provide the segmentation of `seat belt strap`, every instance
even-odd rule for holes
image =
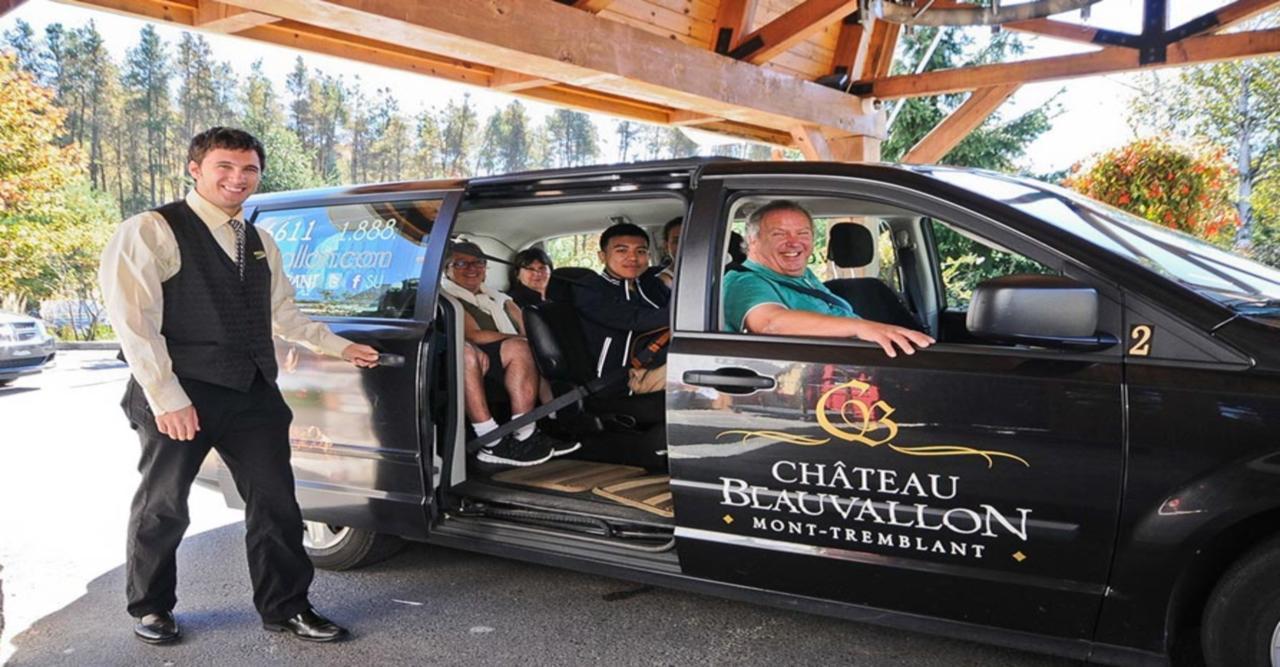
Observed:
[[[553,412],[578,402],[587,396],[598,392],[608,387],[619,379],[627,377],[627,374],[615,374],[610,376],[602,377],[582,386],[578,386],[546,403],[533,409],[517,418],[509,421],[494,430],[473,439],[465,445],[468,452],[497,441],[510,434],[549,415]]]

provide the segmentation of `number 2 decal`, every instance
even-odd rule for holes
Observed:
[[[1151,349],[1151,341],[1153,334],[1153,329],[1151,325],[1143,324],[1132,325],[1129,335],[1131,343],[1128,353],[1134,356],[1149,356]]]

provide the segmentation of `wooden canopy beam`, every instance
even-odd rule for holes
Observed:
[[[762,64],[785,52],[830,24],[858,9],[859,0],[803,0],[802,2],[764,26],[743,37],[735,48],[728,53],[730,57],[756,64]]]
[[[1164,42],[1172,42],[1202,34],[1217,33],[1256,16],[1261,13],[1280,6],[1280,0],[1238,0],[1229,4],[1199,16],[1163,33]],[[1136,46],[1141,36],[1100,29],[1046,18],[1004,23],[1003,29],[1057,38],[1068,41],[1097,45],[1119,45]]]
[[[881,140],[871,137],[843,134],[833,134],[820,128],[809,125],[799,125],[792,128],[791,135],[795,146],[804,156],[806,160],[816,161],[863,162],[876,162],[880,160]]]
[[[586,11],[593,14],[598,14],[612,4],[614,0],[576,0],[572,5],[577,9]]]
[[[410,44],[429,53],[445,53],[467,62],[574,85],[589,85],[593,91],[641,102],[698,112],[731,121],[784,131],[801,122],[854,134],[877,134],[883,125],[862,109],[861,100],[795,77],[750,64],[730,60],[710,52],[545,0],[489,0],[483,3],[406,3],[389,0],[272,0],[271,13],[296,22],[350,35],[375,35],[391,44]],[[259,0],[231,0],[228,4],[249,8],[261,7]]]
[[[491,78],[489,86],[491,89],[503,92],[513,92],[551,85],[555,82],[542,78],[534,77],[508,70],[495,70]]]
[[[16,8],[25,2],[25,0],[0,0],[0,17]]]
[[[1090,44],[1094,44],[1096,38],[1099,31],[1095,28],[1051,19],[1042,18],[1005,23],[1001,27],[1008,30],[1051,37],[1067,41]]]
[[[1280,28],[1264,30],[1194,37],[1170,44],[1165,61],[1143,65],[1139,64],[1139,52],[1125,47],[1108,47],[1095,52],[1009,63],[939,70],[920,74],[889,77],[854,84],[853,92],[881,99],[930,96],[1002,85],[1066,79],[1092,75],[1213,62],[1230,59],[1257,57],[1280,53]]]
[[[1019,89],[1019,84],[1007,84],[977,90],[958,108],[935,127],[902,157],[901,162],[913,164],[930,164],[938,162],[971,132],[978,127],[1003,103]]]
[[[232,6],[213,0],[200,0],[196,7],[193,27],[211,31],[230,34],[235,33],[258,26],[279,21],[277,17]]]
[[[829,73],[838,75],[848,73],[852,77],[861,77],[867,59],[871,33],[859,19],[858,14],[850,14],[843,19],[833,56]]]
[[[901,25],[877,20],[873,22],[870,40],[862,78],[867,79],[877,79],[886,77],[890,72],[894,55],[901,30]]]
[[[721,0],[718,8],[714,26],[712,49],[721,54],[728,54],[738,43],[741,37],[749,32],[758,4],[758,0]]]

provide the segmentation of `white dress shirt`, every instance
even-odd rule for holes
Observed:
[[[154,211],[147,211],[125,220],[103,250],[99,273],[106,309],[132,373],[144,392],[148,402],[157,415],[182,409],[192,403],[173,372],[165,338],[160,334],[164,307],[161,284],[176,275],[181,267],[180,252],[172,230],[162,216]],[[270,272],[270,303],[273,334],[291,342],[300,343],[314,352],[337,356],[351,342],[333,333],[324,323],[315,322],[298,309],[294,301],[294,290],[283,271],[280,251],[270,234],[260,233],[253,227],[246,227],[246,233],[259,233]],[[229,218],[243,220],[243,210],[230,216],[192,189],[184,200],[210,230],[219,247],[234,261],[236,240]]]

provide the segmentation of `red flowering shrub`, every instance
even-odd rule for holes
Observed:
[[[1156,138],[1138,140],[1095,156],[1086,165],[1076,164],[1064,184],[1072,189],[1156,223],[1219,243],[1230,242],[1239,223],[1239,215],[1232,202],[1237,172],[1226,160],[1224,150],[1213,147],[1190,147],[1173,144]]]

